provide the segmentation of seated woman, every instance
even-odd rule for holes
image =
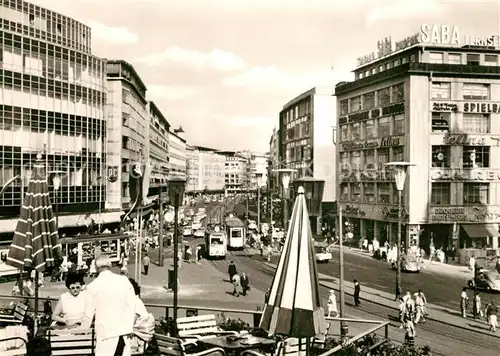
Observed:
[[[69,273],[66,279],[65,284],[69,291],[62,294],[53,311],[52,320],[57,322],[60,325],[73,326],[80,325],[85,315],[86,292],[81,289],[85,284],[82,275],[77,273]]]

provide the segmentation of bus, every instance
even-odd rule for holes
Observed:
[[[246,239],[246,227],[244,222],[238,218],[233,216],[229,216],[225,221],[225,227],[228,238],[228,247],[231,249],[243,249],[245,245]]]
[[[207,259],[216,258],[220,258],[225,259],[227,251],[227,240],[225,232],[219,230],[217,227],[213,230],[207,230],[205,234],[205,256]]]

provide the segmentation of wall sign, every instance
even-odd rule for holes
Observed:
[[[431,173],[431,180],[436,181],[500,181],[500,170],[490,170],[486,169],[480,170],[472,170],[450,169],[445,170],[441,170]]]
[[[443,138],[443,144],[446,145],[470,146],[482,146],[486,145],[486,141],[484,137],[478,136],[473,136],[466,134],[451,134],[447,133]]]
[[[453,207],[431,207],[429,210],[429,222],[453,224],[454,223],[498,223],[498,219],[500,218],[500,206],[457,206]]]
[[[377,139],[372,139],[361,141],[354,141],[342,142],[341,147],[342,151],[348,151],[365,149],[386,148],[404,145],[404,135],[399,135],[397,136],[389,136]]]
[[[466,113],[500,113],[500,106],[498,103],[472,102],[465,102],[463,105],[463,112]]]
[[[458,110],[458,106],[457,103],[433,102],[435,103],[432,103],[432,110],[435,111],[455,112],[459,111]]]
[[[348,115],[340,116],[338,120],[339,125],[343,124],[363,121],[371,119],[375,119],[380,117],[385,116],[400,114],[405,112],[405,103],[396,103],[398,104],[393,104],[382,107],[355,113]]]

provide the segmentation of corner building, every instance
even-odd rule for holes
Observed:
[[[337,197],[346,218],[352,223],[355,237],[371,239],[377,237],[381,242],[397,240],[398,196],[393,177],[384,164],[392,161],[407,161],[416,165],[409,168],[403,195],[403,214],[402,241],[407,246],[413,241],[428,251],[431,240],[437,248],[454,247],[458,250],[489,247],[498,248],[498,224],[500,213],[500,78],[498,36],[488,36],[497,47],[484,47],[482,41],[472,45],[463,42],[458,32],[453,38],[438,36],[443,26],[423,25],[421,32],[396,44],[395,52],[389,39],[379,42],[381,53],[376,60],[374,54],[358,59],[362,62],[355,71],[354,82],[341,82],[336,87],[338,116],[337,157],[340,167],[337,171],[339,185]],[[426,36],[425,30],[430,28],[435,36]]]
[[[59,228],[76,227],[86,212],[96,212],[103,208],[106,198],[105,181],[98,178],[105,175],[105,162],[106,124],[104,109],[106,98],[105,61],[91,54],[91,29],[83,24],[65,16],[20,0],[1,1],[0,8],[1,74],[0,87],[0,187],[18,174],[21,178],[8,187],[0,199],[1,233],[5,233],[6,239],[11,239],[20,209],[22,196],[28,185],[32,167],[38,153],[42,153],[49,171],[53,170],[64,171],[57,197],[49,178],[49,189],[52,201],[58,200]]]

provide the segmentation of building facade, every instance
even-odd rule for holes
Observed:
[[[0,3],[0,34],[2,62],[0,92],[1,117],[0,122],[0,187],[19,174],[20,178],[8,187],[0,198],[0,215],[3,219],[0,230],[10,239],[15,228],[23,194],[26,189],[37,154],[41,153],[49,171],[62,171],[61,187],[56,193],[53,188],[52,179],[48,180],[52,202],[57,199],[60,218],[59,227],[73,227],[83,220],[83,215],[88,212],[102,212],[106,198],[105,180],[98,179],[106,174],[106,140],[107,128],[104,114],[106,98],[105,61],[91,54],[91,29],[83,24],[65,16],[20,0]]]
[[[150,195],[156,194],[157,188],[161,185],[165,185],[168,179],[169,159],[169,138],[170,124],[153,101],[148,101],[148,110],[150,119],[149,128],[149,163],[151,167],[150,182]]]
[[[373,54],[360,58],[353,82],[337,84],[338,115],[337,158],[340,164],[338,199],[346,217],[353,223],[355,237],[378,238],[382,241],[396,241],[398,214],[398,195],[392,173],[384,164],[392,161],[408,161],[416,166],[409,169],[403,193],[403,240],[406,244],[415,243],[427,249],[431,240],[437,248],[454,247],[458,248],[489,246],[498,247],[498,217],[500,213],[500,148],[497,143],[500,139],[500,54],[498,36],[461,36],[458,28],[452,26],[422,25],[420,32],[393,45],[390,38],[379,42],[379,55]]]
[[[187,149],[186,140],[181,137],[177,134],[172,131],[169,131],[168,141],[169,143],[169,179],[175,177],[185,179],[187,178],[186,173],[187,163]]]
[[[198,193],[199,191],[200,182],[199,161],[200,161],[199,152],[196,148],[187,144],[186,151],[186,193]]]
[[[266,186],[267,181],[268,167],[269,153],[251,152],[249,164],[250,164],[250,189],[255,190],[259,187]]]
[[[144,174],[145,179],[149,181],[150,167],[147,163],[149,156],[149,139],[150,117],[146,97],[146,86],[132,65],[122,60],[109,60],[107,64],[107,109],[106,113],[108,126],[107,133],[107,162],[108,166],[107,181],[107,191],[106,208],[111,209],[126,209],[131,206],[130,195],[129,176],[134,165],[139,162],[146,167]],[[148,187],[146,183],[143,198],[148,196]]]
[[[323,203],[333,203],[336,199],[335,146],[332,135],[332,129],[335,125],[336,113],[336,101],[333,96],[335,88],[329,87],[317,87],[303,93],[284,105],[279,117],[279,136],[278,145],[280,168],[296,169],[294,179],[304,177],[313,177],[325,181]],[[316,217],[312,223],[316,228],[316,232],[321,231],[321,221]]]
[[[246,186],[247,158],[243,157],[237,152],[224,152],[225,158],[224,176],[225,184],[225,191],[226,195],[232,195],[240,193],[246,190]]]
[[[268,186],[273,192],[279,185],[277,181],[276,173],[273,171],[281,166],[280,162],[279,149],[279,130],[273,127],[273,132],[270,139],[269,146],[269,150],[268,173]]]

